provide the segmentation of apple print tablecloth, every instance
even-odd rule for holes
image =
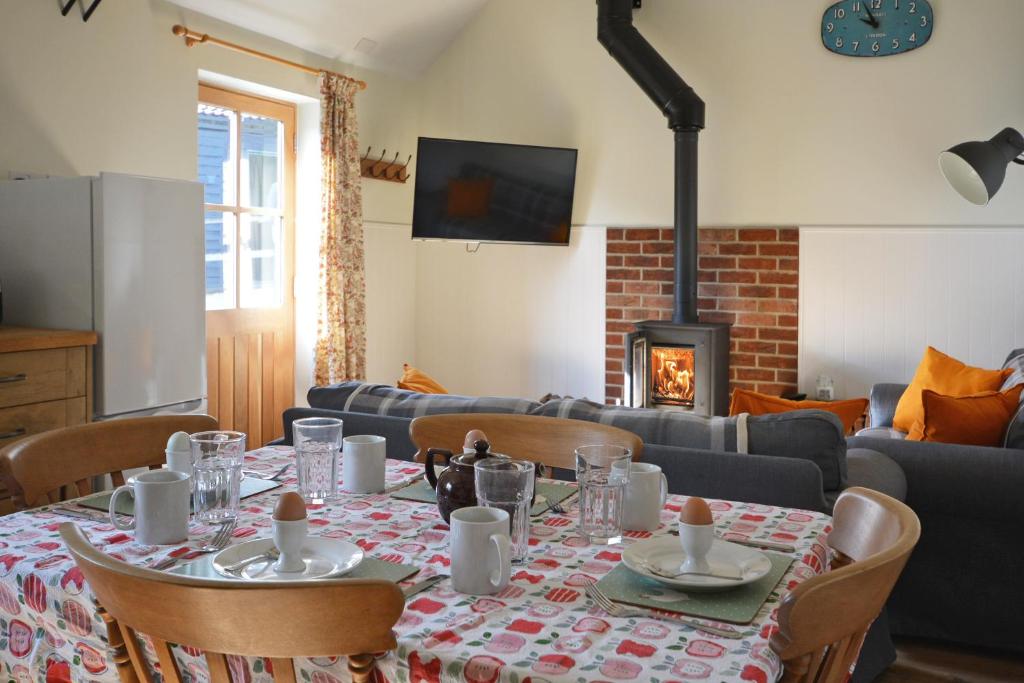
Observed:
[[[536,683],[544,681],[776,681],[781,664],[768,647],[779,593],[828,567],[823,535],[831,527],[828,515],[751,504],[710,501],[719,528],[723,533],[793,542],[799,556],[753,624],[742,628],[743,640],[719,639],[663,620],[611,618],[595,608],[583,593],[583,586],[610,571],[619,562],[622,546],[589,546],[576,535],[575,509],[533,519],[530,564],[514,570],[511,584],[495,596],[475,597],[453,593],[448,580],[412,598],[397,626],[399,649],[380,660],[378,681],[422,683],[445,681]],[[132,564],[148,565],[172,554],[188,561],[190,550],[214,529],[193,524],[191,545],[171,548],[135,545],[131,535],[117,530],[97,514],[95,521],[71,519],[55,510],[20,513],[0,518],[0,658],[8,681],[100,681],[118,683],[118,675],[106,652],[106,630],[81,575],[64,550],[56,528],[69,519],[81,525],[95,544]],[[381,496],[342,495],[337,502],[310,512],[312,533],[357,542],[372,557],[420,566],[414,581],[447,571],[447,528],[433,505]],[[270,514],[279,494],[295,485],[292,479],[284,487],[244,501],[234,543],[270,535]],[[334,683],[348,679],[344,662],[334,657],[300,661],[300,679],[309,683]],[[231,665],[234,683],[270,683],[269,661],[232,657]],[[248,467],[273,471],[294,457],[289,447],[267,447],[247,454]],[[181,671],[189,683],[205,683],[209,678],[200,652],[180,647],[177,652]],[[386,469],[389,486],[420,475],[422,466],[390,460]],[[685,497],[670,496],[658,534],[670,528]]]

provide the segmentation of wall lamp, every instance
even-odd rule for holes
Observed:
[[[972,203],[979,205],[986,205],[999,189],[1004,180],[1008,163],[1024,164],[1024,159],[1019,157],[1024,151],[1024,135],[1012,128],[1005,128],[987,141],[971,141],[958,144],[939,154],[940,169],[948,182],[959,194]]]

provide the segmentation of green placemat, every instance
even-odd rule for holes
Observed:
[[[749,624],[755,617],[773,590],[794,560],[791,556],[765,552],[772,564],[772,569],[766,576],[755,582],[726,591],[711,593],[683,593],[633,572],[623,564],[619,565],[598,582],[597,587],[614,601],[730,623],[739,624]]]
[[[531,515],[537,515],[545,512],[550,504],[560,502],[573,494],[577,491],[576,487],[563,484],[548,482],[538,482],[536,493],[545,497],[547,502],[536,503],[531,510]],[[415,483],[397,490],[391,494],[393,498],[429,503],[437,503],[436,493],[429,483],[421,479]]]
[[[414,575],[420,571],[418,567],[412,565],[392,563],[370,557],[364,557],[363,561],[353,570],[339,578],[368,579],[383,579],[397,583]],[[213,554],[205,555],[189,563],[175,567],[169,573],[200,578],[230,581],[236,581],[241,579],[230,579],[217,572],[212,565]]]
[[[244,499],[282,486],[281,482],[260,479],[252,477],[244,477],[240,486],[240,499]],[[113,492],[107,490],[74,502],[78,505],[107,512]],[[134,516],[134,499],[129,496],[122,496],[118,504],[117,510],[118,514]]]

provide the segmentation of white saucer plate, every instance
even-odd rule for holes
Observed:
[[[213,568],[220,574],[230,578],[254,581],[305,581],[339,577],[353,570],[362,562],[364,555],[363,550],[354,544],[341,540],[310,536],[304,541],[302,554],[307,568],[302,572],[276,572],[273,567],[275,560],[258,560],[235,572],[228,572],[225,568],[251,558],[260,557],[274,548],[273,540],[268,538],[254,540],[229,547],[215,554],[211,561]]]
[[[768,574],[772,568],[771,560],[759,550],[716,539],[707,557],[711,572],[729,576],[741,575],[741,579],[718,578],[711,576],[689,575],[670,578],[651,572],[645,565],[653,566],[667,573],[678,572],[686,557],[681,547],[678,536],[657,536],[632,544],[623,552],[622,561],[631,571],[664,585],[693,592],[710,592],[727,590],[754,582]]]

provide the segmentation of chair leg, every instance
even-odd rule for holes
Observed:
[[[353,683],[369,683],[375,666],[375,659],[373,655],[367,654],[358,654],[348,656],[348,668],[352,677]]]
[[[140,683],[126,647],[122,632],[117,621],[107,613],[101,605],[95,603],[98,612],[106,625],[109,652],[117,670],[121,683]]]

